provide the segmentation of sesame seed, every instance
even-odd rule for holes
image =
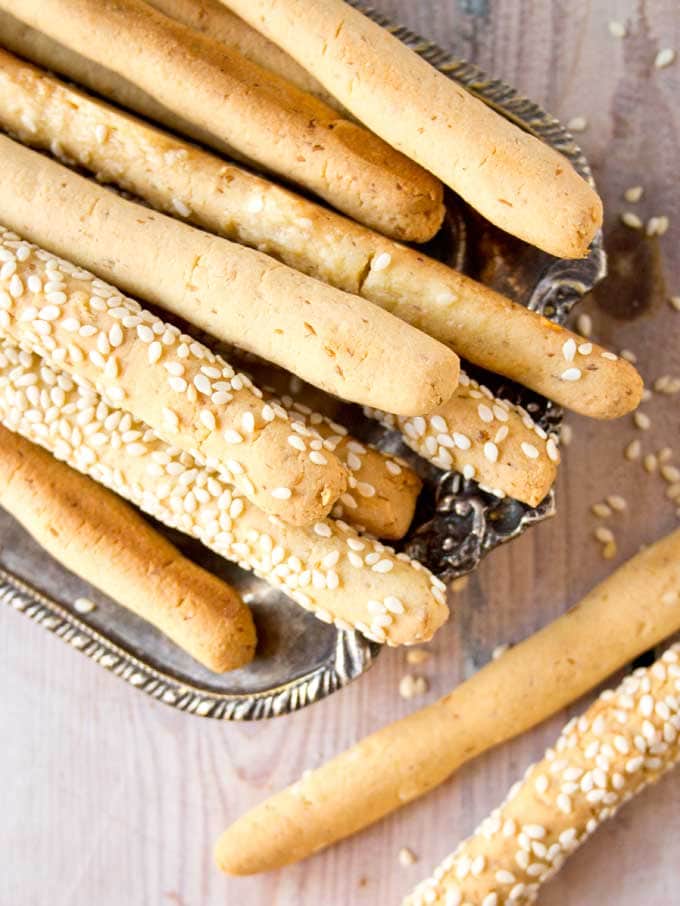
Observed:
[[[493,421],[494,417],[493,413],[490,407],[484,404],[479,404],[478,409],[478,414],[481,420],[486,423],[489,423]]]
[[[578,351],[580,355],[586,356],[591,354],[593,350],[593,346],[592,343],[583,343],[578,346]]]
[[[642,186],[636,185],[626,189],[623,194],[624,200],[630,203],[636,203],[640,201],[643,195],[644,190]]]
[[[386,252],[383,252],[372,258],[370,267],[372,271],[381,271],[385,269],[390,265],[392,258],[390,254]]]
[[[626,37],[627,33],[625,25],[619,21],[611,20],[608,24],[608,30],[612,36],[620,39]]]
[[[651,420],[647,414],[639,410],[633,413],[633,420],[635,425],[638,429],[646,431],[651,427]]]
[[[636,364],[638,360],[634,352],[628,349],[622,349],[620,352],[620,357],[624,359],[632,364]]]
[[[676,58],[676,51],[671,48],[664,48],[659,50],[654,59],[654,66],[657,68],[664,68],[672,64]]]
[[[521,442],[521,449],[525,456],[530,459],[537,459],[539,456],[539,452],[537,448],[533,445],[526,442]]]
[[[680,296],[671,296],[668,300],[669,306],[676,311],[680,311]]]
[[[657,236],[663,236],[668,230],[670,223],[669,218],[665,215],[653,216],[647,221],[646,228],[646,234],[648,237]]]
[[[387,471],[394,476],[401,474],[402,468],[395,462],[391,460],[385,460],[385,466]]]
[[[604,503],[599,502],[591,505],[591,512],[599,518],[608,518],[612,513],[612,509],[608,505]]]
[[[399,862],[401,866],[406,867],[413,865],[417,862],[417,858],[411,849],[406,847],[402,847],[399,851],[398,856]]]
[[[466,450],[470,449],[471,445],[471,441],[467,436],[463,434],[458,432],[454,432],[452,436],[455,444],[458,448],[462,450]]]
[[[624,457],[629,461],[635,461],[640,457],[641,451],[641,442],[637,439],[633,439],[626,447],[624,451]]]
[[[271,496],[277,499],[284,500],[290,499],[292,495],[291,489],[286,487],[277,487],[271,490]]]
[[[326,457],[321,453],[317,451],[310,451],[309,458],[312,463],[322,466],[327,465],[328,461]]]
[[[498,448],[493,442],[486,442],[483,448],[483,452],[485,457],[488,461],[493,463],[497,462],[499,453]]]
[[[172,207],[176,213],[183,217],[189,217],[191,214],[191,210],[187,204],[181,199],[177,197],[173,197],[171,200]]]
[[[621,213],[620,218],[621,222],[627,227],[631,229],[638,230],[642,229],[643,224],[642,221],[638,215],[631,211],[627,210]]]
[[[627,506],[626,499],[619,495],[609,495],[606,499],[607,503],[611,509],[617,512],[622,512],[626,510]]]
[[[429,687],[427,680],[423,677],[407,674],[400,679],[399,688],[399,693],[402,698],[409,700],[426,693]]]
[[[575,367],[570,368],[562,372],[561,379],[569,382],[578,381],[582,377],[582,373],[580,369]]]
[[[223,437],[227,444],[233,444],[231,445],[241,444],[243,441],[243,436],[237,431],[233,429],[228,429],[224,431]]]
[[[582,132],[586,130],[588,126],[588,120],[583,116],[576,116],[568,120],[566,125],[568,130],[572,132]]]
[[[573,338],[569,338],[562,346],[562,351],[564,359],[568,362],[572,362],[575,356],[577,347],[576,348],[576,343]]]
[[[576,323],[578,332],[584,337],[589,338],[592,333],[592,319],[590,315],[586,313],[582,313],[578,315]]]

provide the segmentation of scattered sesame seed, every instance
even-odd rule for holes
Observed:
[[[596,517],[601,518],[608,518],[612,513],[612,509],[605,503],[599,502],[591,505],[591,511]]]
[[[654,59],[654,64],[656,68],[664,68],[672,64],[676,58],[676,51],[671,48],[664,48],[659,50]]]
[[[411,648],[406,650],[406,660],[408,664],[416,666],[428,662],[432,657],[432,652],[422,648]]]
[[[617,553],[617,546],[615,541],[610,541],[605,544],[602,550],[602,557],[606,560],[614,559]]]
[[[671,308],[676,311],[680,311],[680,296],[672,296],[668,298],[668,302]]]
[[[646,431],[650,429],[651,425],[651,420],[649,416],[645,413],[639,410],[633,413],[633,420],[636,427],[640,430]]]
[[[409,700],[426,693],[429,689],[429,685],[425,677],[407,674],[400,679],[399,688],[399,693],[402,698]]]
[[[603,526],[598,526],[594,531],[594,535],[597,540],[603,543],[608,543],[614,541],[614,537],[613,533],[610,529]]]
[[[661,475],[664,479],[664,480],[670,484],[680,482],[680,469],[671,465],[662,465],[660,471]]]
[[[644,457],[643,462],[643,467],[647,473],[651,474],[657,471],[658,465],[658,461],[656,455],[651,452]]]
[[[622,349],[620,352],[620,357],[624,359],[632,364],[636,364],[638,360],[634,352],[628,349]]]
[[[74,608],[78,613],[83,614],[90,613],[96,609],[96,605],[90,599],[83,597],[77,597],[74,602]]]
[[[411,849],[406,847],[402,847],[399,851],[398,856],[399,862],[401,866],[406,867],[413,865],[417,862],[417,857]]]
[[[622,38],[626,37],[627,33],[626,26],[619,21],[611,20],[608,24],[609,31],[612,36],[618,38]]]
[[[670,223],[669,218],[664,215],[660,215],[649,218],[647,222],[645,230],[648,237],[657,236],[663,236],[668,230]]]
[[[637,186],[633,186],[626,189],[623,194],[624,200],[630,203],[636,203],[640,201],[643,195],[644,190],[642,186],[638,185]]]
[[[592,333],[592,319],[590,315],[586,313],[580,313],[577,318],[576,324],[578,332],[585,338],[589,338]]]
[[[561,445],[565,446],[569,446],[573,439],[573,427],[569,424],[566,423],[561,426],[560,435],[560,441]]]
[[[583,116],[576,116],[567,121],[566,125],[568,130],[572,132],[581,132],[585,131],[588,127],[588,123],[587,119]]]
[[[611,509],[617,512],[624,512],[627,508],[627,503],[625,499],[620,495],[609,495],[606,499],[607,503]]]
[[[634,461],[640,458],[641,451],[641,444],[638,439],[634,439],[624,448],[624,456],[627,461]]]
[[[642,221],[638,215],[631,211],[627,210],[621,213],[620,218],[621,222],[627,227],[631,229],[638,230],[642,229],[643,225]]]

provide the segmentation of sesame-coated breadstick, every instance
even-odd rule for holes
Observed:
[[[287,411],[292,422],[299,421],[322,438],[325,449],[330,449],[348,469],[348,487],[331,509],[331,516],[344,519],[359,530],[383,539],[398,540],[406,534],[413,518],[418,495],[422,487],[422,482],[414,470],[397,457],[382,452],[352,437],[344,426],[313,410],[304,403],[285,393],[275,398]],[[263,384],[263,390],[266,396],[269,388]]]
[[[245,57],[263,67],[276,73],[302,90],[316,96],[330,106],[338,108],[338,104],[319,82],[287,54],[238,17],[229,11],[217,0],[147,0],[149,4],[164,14],[236,50]]]
[[[250,0],[223,0],[225,5],[255,27],[312,73],[334,97],[375,133],[441,179],[496,226],[558,257],[581,258],[602,222],[602,203],[593,188],[580,177],[566,158],[495,111],[438,70],[390,33],[341,0]]]
[[[440,181],[360,125],[343,119],[339,112],[230,48],[161,14],[141,0],[117,0],[106,4],[96,0],[0,0],[1,8],[95,62],[108,67],[135,84],[175,114],[216,135],[231,148],[234,154],[312,191],[341,211],[395,238],[422,242],[434,236],[445,214]]]
[[[326,519],[306,528],[293,527],[255,507],[214,469],[198,461],[190,454],[163,442],[145,423],[106,403],[95,391],[9,342],[0,342],[0,419],[8,427],[51,451],[54,455],[113,490],[162,523],[193,536],[214,551],[262,577],[320,619],[345,629],[354,627],[372,639],[392,645],[411,644],[429,639],[448,617],[444,585],[417,562],[367,538],[362,538],[344,522]]]
[[[217,465],[236,486],[266,512],[276,514],[293,524],[305,525],[325,516],[346,487],[346,470],[331,452],[312,449],[311,442],[319,437],[305,427],[291,422],[282,407],[265,403],[259,390],[225,360],[93,276],[0,228],[0,333],[43,356],[64,371],[96,388],[112,405],[126,408],[153,427],[165,440]],[[145,455],[144,443],[138,443],[137,455]]]
[[[126,114],[64,83],[0,50],[0,124],[27,145],[50,151],[65,161],[75,161],[94,174],[144,198],[157,209],[183,218],[216,234],[272,255],[287,265],[345,291],[361,295],[451,347],[469,361],[510,378],[577,412],[595,417],[612,418],[631,410],[639,401],[642,382],[631,364],[416,250],[395,243],[361,225]],[[185,0],[196,10],[195,0]]]
[[[0,426],[0,505],[10,512],[42,546],[64,566],[152,624],[207,667],[217,673],[242,667],[252,659],[255,649],[255,630],[250,613],[232,587],[187,559],[129,505],[87,477],[75,471],[18,435]]]
[[[38,153],[0,135],[0,221],[32,241],[92,271],[132,295],[163,307],[217,337],[283,366],[312,383],[343,398],[407,415],[430,411],[450,396],[457,384],[458,358],[450,349],[360,297],[344,293],[280,264],[267,256],[149,210],[123,198]],[[44,211],[59,211],[59,217],[45,217]]]
[[[510,649],[437,702],[375,732],[323,766],[305,774],[297,783],[266,800],[236,821],[218,840],[215,859],[228,874],[250,874],[269,870],[300,860],[367,826],[439,785],[463,764],[483,752],[522,733],[573,702],[625,664],[680,629],[680,529],[638,554],[593,589],[579,604],[529,638]]]
[[[680,759],[680,644],[674,645],[648,669],[637,669],[615,690],[606,690],[581,717],[570,720],[553,748],[548,749],[543,760],[529,768],[521,781],[512,787],[505,802],[480,824],[479,828],[439,865],[432,877],[418,886],[404,901],[404,906],[450,906],[469,903],[484,906],[518,906],[534,903],[540,887],[560,870],[566,859],[590,837],[604,821],[614,816],[619,808],[674,767]]]
[[[453,396],[432,413],[424,416],[402,417],[366,408],[365,415],[375,418],[388,428],[399,430],[406,444],[421,456],[442,469],[460,471],[466,479],[475,479],[482,489],[500,497],[509,496],[535,507],[543,500],[554,482],[560,457],[555,437],[549,435],[534,422],[526,411],[492,394],[490,390],[461,371],[458,386]]]

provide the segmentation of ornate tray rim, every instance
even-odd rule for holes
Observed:
[[[220,693],[183,682],[140,658],[87,623],[53,598],[0,567],[0,601],[27,616],[129,684],[164,704],[198,716],[224,720],[257,720],[294,712],[337,691],[369,669],[381,648],[355,632],[338,631],[332,660],[291,681],[260,692],[248,693]],[[382,26],[450,78],[454,79],[488,104],[561,151],[587,180],[593,184],[592,173],[585,157],[568,132],[554,117],[501,80],[489,78],[478,66],[461,60],[358,0],[348,1]],[[572,307],[606,275],[606,262],[601,233],[597,234],[586,258],[575,261],[556,259],[545,271],[535,289],[529,306],[543,311],[556,321],[563,322]],[[530,525],[553,515],[555,511],[553,490],[540,507],[526,510],[511,531],[502,534],[490,529],[485,516],[491,505],[479,491],[464,494],[465,505],[476,508],[475,533],[479,534],[473,565],[458,569],[445,569],[446,578],[472,570],[484,555],[500,544],[520,534]],[[551,407],[551,424],[558,429],[563,415],[558,407]]]

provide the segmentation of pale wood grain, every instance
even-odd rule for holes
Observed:
[[[240,812],[370,730],[414,707],[398,698],[397,685],[406,668],[403,652],[386,651],[368,676],[331,699],[284,720],[248,726],[221,725],[179,714],[140,695],[20,616],[3,611],[0,626],[0,767],[3,779],[0,821],[0,903],[16,906],[121,906],[237,906],[363,906],[394,903],[467,833],[556,734],[564,715],[465,768],[452,782],[383,823],[307,863],[264,878],[234,880],[222,878],[212,866],[211,847],[218,832]],[[585,308],[592,313],[598,339],[638,351],[645,378],[680,372],[679,319],[664,302],[666,294],[680,292],[680,191],[678,187],[680,64],[658,72],[650,64],[659,47],[680,47],[680,21],[675,0],[577,0],[541,3],[536,0],[375,0],[376,7],[513,83],[563,119],[584,114],[591,124],[579,139],[593,162],[607,205],[613,277]],[[593,501],[615,491],[629,498],[630,512],[614,521],[621,560],[677,524],[673,508],[664,499],[662,482],[623,460],[622,448],[634,433],[629,419],[607,426],[573,418],[575,437],[559,481],[559,516],[491,556],[455,601],[455,616],[434,642],[435,659],[422,670],[431,678],[430,700],[474,671],[498,644],[522,637],[564,610],[610,569],[589,536],[595,523],[588,509]],[[672,776],[630,806],[573,859],[542,896],[541,903],[562,906],[602,902],[667,904],[680,899],[680,780]],[[636,206],[644,217],[665,212],[672,227],[662,241],[641,242],[617,224],[623,189],[638,182],[646,186],[645,200]],[[655,421],[653,431],[642,437],[649,451],[667,442],[680,450],[678,408],[673,398],[657,397],[645,407]],[[408,869],[398,866],[397,851],[409,844],[422,860]],[[632,35],[622,42],[609,35],[608,20],[627,21]],[[636,301],[646,310],[638,319],[623,318]],[[642,280],[643,265],[651,265],[653,280]]]

